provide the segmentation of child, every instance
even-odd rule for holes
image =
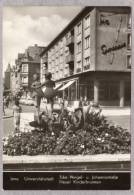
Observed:
[[[22,110],[21,106],[19,105],[19,101],[16,97],[15,101],[15,105],[13,107],[13,112],[14,120],[14,124],[15,132],[18,132],[19,131],[20,123],[20,114]]]

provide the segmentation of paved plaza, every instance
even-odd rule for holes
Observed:
[[[124,128],[129,130],[130,132],[130,108],[117,109],[115,108],[102,108],[102,114],[107,117],[108,121],[113,124],[115,125],[119,125]],[[22,106],[22,110],[21,117],[20,127],[23,132],[24,128],[27,132],[28,128],[33,129],[29,126],[29,122],[34,120],[34,110],[33,106]],[[7,113],[3,120],[3,135],[4,137],[13,132],[14,127],[13,126],[13,113],[11,109],[6,110],[6,114]]]

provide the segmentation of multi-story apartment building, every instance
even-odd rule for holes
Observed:
[[[86,97],[90,100],[98,101],[101,105],[118,106],[122,107],[125,106],[130,105],[131,99],[131,11],[129,7],[87,7],[82,10],[44,50],[41,54],[41,82],[44,82],[44,75],[46,71],[51,72],[56,83],[59,93],[71,100],[77,100],[81,97]]]
[[[18,84],[19,88],[22,87],[27,92],[31,91],[31,85],[33,81],[33,74],[37,73],[38,74],[40,75],[40,54],[44,49],[46,47],[41,47],[35,44],[34,46],[31,46],[26,49],[24,53],[20,53],[18,54],[18,58],[16,60],[16,75],[17,73],[16,79],[18,80]]]

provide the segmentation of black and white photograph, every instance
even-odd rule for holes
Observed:
[[[83,5],[57,6],[36,6],[29,5],[25,6],[3,6],[3,69],[2,73],[3,85],[3,134],[2,138],[3,152],[3,189],[8,190],[123,190],[130,190],[131,186],[131,119],[131,99],[132,29],[132,22],[131,7],[123,6],[87,6]]]

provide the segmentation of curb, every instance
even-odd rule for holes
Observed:
[[[10,115],[8,116],[3,116],[3,119],[10,118],[14,117],[12,116],[14,115]]]
[[[13,156],[3,155],[3,164],[14,164],[18,163],[18,164],[40,163],[38,164],[43,163],[78,163],[78,162],[81,163],[85,162],[88,163],[94,162],[98,163],[103,162],[126,162],[126,161],[130,162],[130,154],[99,154],[97,155],[75,155],[71,156],[65,155],[44,155],[30,156],[26,155],[18,156]]]

